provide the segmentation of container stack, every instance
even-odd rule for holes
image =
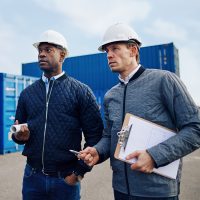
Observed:
[[[0,73],[0,154],[12,152],[19,151],[24,147],[15,144],[12,140],[9,131],[10,127],[14,122],[15,112],[19,96],[22,90],[29,85],[39,78],[43,74],[39,67],[38,62],[22,64],[22,76],[11,75]],[[118,74],[111,72],[107,62],[107,58],[105,53],[98,53],[94,54],[72,57],[67,58],[63,64],[63,69],[66,73],[80,81],[88,85],[93,91],[100,108],[102,116],[104,119],[103,108],[103,101],[105,93],[112,87],[119,82],[118,78]],[[167,44],[165,44],[143,47],[140,50],[140,63],[146,68],[152,68],[166,70],[173,72],[180,76],[179,69],[179,62],[178,51],[172,42]]]
[[[66,73],[84,83],[88,85],[93,91],[96,97],[98,103],[101,110],[102,117],[104,116],[103,111],[103,102],[104,94],[112,87],[119,82],[118,78],[118,74],[111,72],[108,65],[106,53],[98,53],[94,54],[72,57],[66,59],[63,65],[63,69]],[[167,43],[169,44],[164,44],[145,47],[140,48],[140,63],[146,68],[152,68],[166,70],[173,72],[180,76],[179,69],[179,62],[178,51],[176,47],[175,47],[173,43]],[[22,74],[24,75],[31,76],[40,77],[42,73],[39,67],[37,61],[32,63],[22,64]]]

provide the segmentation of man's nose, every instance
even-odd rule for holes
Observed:
[[[41,57],[39,58],[44,57],[46,56],[46,55],[44,50],[40,50],[39,54],[38,52],[38,57]]]
[[[113,57],[113,55],[111,51],[108,51],[107,53],[107,57],[108,59],[112,57]]]

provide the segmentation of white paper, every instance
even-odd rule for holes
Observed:
[[[14,133],[19,132],[21,128],[21,126],[28,126],[27,123],[23,123],[25,124],[12,125],[10,129],[11,132]]]
[[[129,120],[129,127],[132,123],[132,128],[129,136],[125,150],[122,146],[119,153],[119,158],[125,161],[125,157],[131,153],[132,153],[137,150],[144,150],[152,147],[162,142],[175,135],[176,133],[170,130],[155,124],[132,115]],[[176,179],[178,169],[179,165],[180,159],[179,159],[163,167],[158,168],[153,170],[154,172],[167,177],[174,179]],[[136,162],[136,158],[131,160],[126,160],[131,163],[132,163]]]

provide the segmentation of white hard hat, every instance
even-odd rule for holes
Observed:
[[[103,46],[104,48],[104,45],[115,42],[134,42],[139,45],[138,46],[139,48],[142,44],[142,43],[136,32],[129,26],[125,24],[121,23],[118,23],[113,25],[108,28],[104,35],[102,44],[101,45],[98,49],[100,51],[104,51]]]
[[[57,32],[53,30],[48,30],[44,32],[43,32],[38,42],[34,43],[33,46],[37,48],[39,47],[37,46],[41,45],[39,44],[44,42],[48,43],[58,45],[65,49],[67,52],[68,50],[68,48],[66,40],[64,37],[64,36]]]

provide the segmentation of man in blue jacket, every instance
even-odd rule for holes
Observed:
[[[115,200],[177,200],[180,190],[180,183],[182,163],[181,161],[176,179],[170,179],[152,172],[154,168],[164,166],[190,153],[200,147],[200,112],[180,79],[175,74],[168,71],[152,69],[145,69],[139,63],[139,49],[141,45],[141,40],[132,28],[124,24],[119,23],[110,27],[105,33],[102,44],[99,48],[100,51],[106,51],[108,62],[111,71],[119,73],[119,83],[107,92],[104,99],[104,106],[106,125],[102,138],[98,144],[93,147],[89,147],[82,151],[81,157],[90,166],[103,161],[110,157],[113,174],[113,185]],[[175,131],[177,134],[164,142],[150,148],[136,151],[129,155],[127,159],[137,158],[137,162],[131,165],[113,158],[118,138],[117,134],[121,129],[124,119],[126,113],[130,113]]]
[[[16,124],[28,123],[28,127],[22,126],[20,132],[15,133],[11,136],[15,142],[19,144],[26,144],[22,154],[27,157],[27,162],[24,173],[23,184],[23,199],[27,200],[80,200],[80,181],[83,177],[85,173],[92,169],[68,150],[81,151],[82,132],[85,139],[85,147],[95,145],[100,139],[102,135],[103,126],[98,106],[94,96],[89,87],[67,75],[62,69],[62,64],[67,56],[68,50],[67,44],[65,38],[59,33],[53,30],[49,30],[43,33],[39,41],[33,44],[38,50],[38,59],[40,67],[43,72],[41,79],[37,81],[22,91],[20,95],[16,112]]]

